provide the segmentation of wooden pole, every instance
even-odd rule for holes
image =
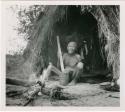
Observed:
[[[14,79],[10,78],[6,78],[6,84],[16,85],[21,86],[27,87],[31,85],[25,81],[21,80]]]
[[[64,71],[64,67],[62,54],[61,49],[59,38],[59,36],[57,36],[57,43],[59,56],[60,64],[62,73]]]

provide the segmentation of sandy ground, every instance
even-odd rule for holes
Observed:
[[[117,92],[114,92],[106,91],[100,88],[100,84],[104,84],[103,83],[95,84],[83,83],[79,83],[74,86],[67,86],[63,91],[71,94],[76,97],[69,100],[51,100],[49,96],[44,95],[40,95],[35,98],[28,106],[81,106],[85,107],[90,106],[96,106],[102,107],[106,106],[111,107],[119,107],[120,105],[120,101],[119,94],[121,93]],[[7,97],[6,102],[7,105],[10,106],[22,106],[23,99],[17,96],[18,97]],[[6,89],[7,91],[14,90],[22,90],[26,89],[26,88],[19,86],[17,86],[7,85]],[[59,83],[55,81],[50,81],[52,82],[48,82],[47,86],[51,88],[54,84]]]

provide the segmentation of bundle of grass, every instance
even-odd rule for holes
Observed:
[[[42,73],[43,68],[46,68],[50,61],[51,62],[55,65],[56,65],[57,61],[57,49],[56,36],[59,35],[60,37],[60,41],[63,53],[64,51],[65,53],[67,44],[70,40],[74,40],[77,41],[79,49],[82,45],[82,43],[84,40],[86,41],[88,46],[88,51],[92,54],[89,54],[88,58],[85,59],[89,61],[88,62],[90,67],[89,71],[100,67],[100,66],[104,66],[101,68],[107,68],[111,71],[113,79],[118,79],[120,74],[119,73],[119,68],[120,64],[119,59],[119,45],[120,41],[119,36],[120,38],[119,29],[119,6],[95,6],[89,5],[91,6],[46,6],[46,9],[43,16],[41,17],[39,16],[35,24],[35,29],[32,33],[32,36],[25,50],[24,55],[26,59],[26,61],[23,66],[24,70],[28,70],[28,74],[34,73],[38,75]],[[88,21],[87,23],[85,22]],[[90,64],[89,62],[90,59]],[[92,67],[97,67],[95,68]]]

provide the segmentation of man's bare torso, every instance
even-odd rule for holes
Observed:
[[[81,61],[81,58],[79,54],[75,54],[71,55],[67,53],[66,52],[63,56],[63,60],[65,68],[69,67],[74,68],[75,68],[77,64]]]

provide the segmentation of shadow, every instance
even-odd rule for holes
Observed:
[[[104,76],[100,75],[96,75],[98,76],[90,77],[80,77],[78,81],[79,82],[81,82],[93,84],[97,84],[105,82],[107,82],[111,81],[111,78],[109,77]]]

